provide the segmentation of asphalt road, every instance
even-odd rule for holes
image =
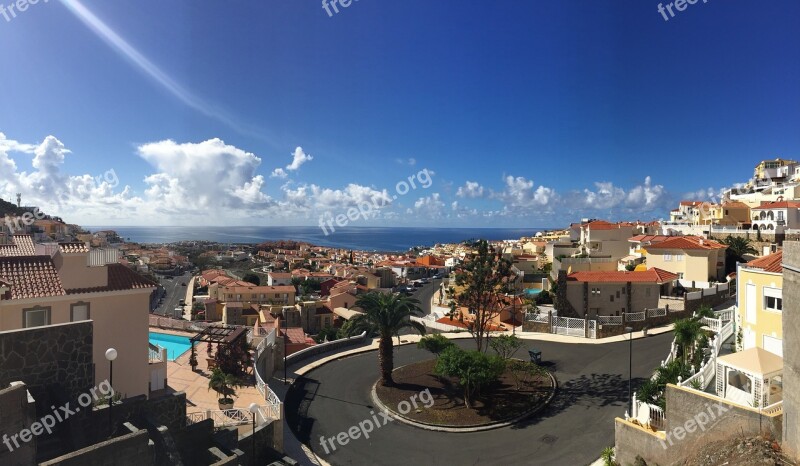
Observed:
[[[183,283],[188,283],[191,277],[191,273],[187,272],[185,274],[168,279],[161,277],[160,280],[161,285],[165,288],[166,294],[161,305],[160,304],[154,313],[161,315],[167,315],[172,317],[176,317],[174,309],[179,306],[179,301],[186,298],[186,287],[181,285]]]
[[[285,408],[289,425],[297,437],[317,454],[334,465],[404,465],[415,464],[438,465],[586,465],[597,459],[602,449],[614,444],[614,418],[624,414],[628,401],[628,342],[597,345],[526,341],[527,346],[534,346],[542,351],[543,361],[554,371],[560,386],[552,403],[540,413],[514,426],[478,433],[446,433],[423,430],[393,421],[375,430],[369,439],[360,438],[328,454],[320,445],[320,436],[332,437],[371,417],[372,404],[369,395],[372,384],[379,378],[377,355],[374,351],[329,363],[301,377],[287,395]],[[633,366],[634,388],[652,373],[669,349],[673,334],[668,333],[633,342]],[[432,358],[430,354],[409,345],[396,349],[395,366]],[[457,340],[462,347],[474,348],[472,340]]]

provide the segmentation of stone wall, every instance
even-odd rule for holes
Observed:
[[[134,431],[124,435],[81,449],[43,463],[39,466],[81,466],[85,465],[104,466],[150,466],[155,464],[155,452],[146,430],[138,430],[128,425]]]
[[[762,435],[775,439],[780,439],[782,435],[782,415],[764,416],[756,409],[736,405],[710,395],[670,384],[666,390],[666,420],[665,433],[659,434],[653,433],[620,419],[617,420],[615,429],[617,453],[617,461],[621,464],[632,464],[638,454],[649,464],[671,465],[680,463],[708,443],[729,439],[735,435],[753,436]]]
[[[256,456],[255,461],[252,461],[253,443],[253,432],[249,429],[246,434],[238,437],[238,449],[244,453],[244,457],[240,460],[242,464],[265,464],[269,454],[274,454],[274,449],[272,451],[275,422],[271,422],[255,429],[255,446]]]
[[[83,430],[86,434],[86,441],[91,443],[105,437],[110,430],[109,421],[111,417],[116,426],[129,421],[141,426],[143,420],[150,420],[155,426],[164,425],[174,432],[186,427],[186,395],[182,391],[149,400],[143,395],[125,399],[113,406],[111,416],[109,414],[107,405],[102,405],[97,407],[83,418]]]
[[[784,430],[783,445],[785,450],[796,458],[800,460],[800,242],[785,242],[784,247],[783,299],[784,309],[782,314],[784,367],[783,377],[784,391]]]
[[[26,385],[19,383],[0,390],[0,436],[5,435],[11,437],[17,434],[23,429],[29,428],[36,418],[34,401],[29,400]],[[12,442],[11,447],[15,449],[10,452],[7,445],[0,444],[0,465],[29,465],[35,463],[36,451],[36,437],[27,443],[19,441],[18,449]]]
[[[37,401],[46,403],[48,399],[46,395],[47,387],[60,386],[65,390],[67,398],[74,399],[94,386],[93,341],[93,323],[88,321],[9,331],[0,332],[0,386],[5,386],[14,381],[23,381]]]

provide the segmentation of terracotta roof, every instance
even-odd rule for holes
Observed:
[[[716,241],[693,236],[675,236],[663,241],[645,246],[645,249],[669,249],[692,250],[705,250],[726,249],[727,246]]]
[[[638,235],[633,237],[629,238],[628,242],[649,242],[652,244],[664,241],[671,238],[671,236],[661,235]]]
[[[258,293],[271,293],[269,292],[277,293],[281,292],[286,293],[295,293],[296,291],[295,286],[285,285],[283,286],[235,286],[225,287],[225,291],[229,293],[239,293],[243,292]]]
[[[750,210],[758,210],[779,209],[796,208],[800,208],[800,202],[794,201],[780,201],[778,202],[764,203],[758,207],[753,208]]]
[[[31,256],[35,255],[35,246],[33,242],[33,238],[29,235],[22,235],[18,234],[12,236],[13,242],[15,244],[0,245],[0,256],[10,257],[27,256]]]
[[[68,243],[58,243],[60,249],[62,253],[68,254],[77,253],[88,253],[89,249],[85,243],[78,242],[74,242]]]
[[[157,284],[121,264],[110,264],[106,266],[107,270],[108,278],[107,286],[87,288],[68,289],[66,294],[76,294],[105,292],[122,291],[138,289],[149,289],[157,287]]]
[[[755,268],[760,269],[766,272],[777,273],[783,273],[782,262],[782,255],[783,251],[778,251],[778,252],[762,257],[756,259],[751,261],[746,264],[749,268]]]
[[[748,206],[742,202],[738,201],[731,201],[729,202],[723,203],[722,207],[735,208],[749,208],[749,206]]]
[[[288,338],[288,343],[299,344],[306,343],[306,339],[305,334],[302,328],[289,328],[287,329],[280,329],[281,335],[285,333]]]
[[[682,206],[690,206],[695,207],[700,205],[703,203],[700,201],[681,201],[680,204]]]
[[[646,283],[663,284],[678,279],[678,275],[658,268],[652,268],[646,271],[586,271],[571,273],[567,278],[568,281],[595,283],[624,283],[628,282],[637,283]]]
[[[44,297],[65,295],[66,293],[50,256],[26,256],[24,257],[0,257],[0,276],[4,282],[11,286],[11,299],[40,298]]]

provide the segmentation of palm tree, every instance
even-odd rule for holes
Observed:
[[[358,315],[352,319],[347,334],[352,335],[366,331],[372,335],[377,334],[379,338],[379,361],[383,386],[387,386],[395,384],[392,378],[393,364],[393,349],[392,337],[399,336],[400,331],[407,328],[414,330],[423,335],[427,332],[425,327],[421,324],[410,319],[411,316],[419,316],[423,314],[419,301],[401,294],[388,294],[376,292],[370,292],[358,298],[355,305],[363,310],[363,314]]]
[[[681,319],[674,322],[675,343],[681,347],[682,356],[684,364],[685,364],[687,356],[700,336],[702,329],[702,323],[696,319],[689,318],[685,319]]]
[[[223,372],[221,368],[214,368],[208,383],[208,388],[217,392],[222,397],[219,400],[220,405],[230,405],[234,401],[232,397],[236,396],[236,392],[235,389],[242,387],[242,382],[236,377],[234,375]]]
[[[738,262],[744,262],[743,256],[747,254],[757,254],[758,252],[752,245],[750,238],[734,237],[730,235],[721,242],[728,246],[728,253]]]

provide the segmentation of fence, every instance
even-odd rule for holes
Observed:
[[[599,324],[604,325],[623,325],[623,316],[597,316],[597,320]]]
[[[646,313],[647,312],[643,311],[642,312],[630,313],[625,313],[625,320],[631,322],[637,322],[644,321],[646,318]]]
[[[286,357],[286,363],[287,365],[295,363],[326,352],[331,351],[358,344],[364,341],[367,336],[367,332],[365,331],[360,335],[319,344],[302,350],[292,354]]]
[[[210,410],[187,413],[187,424],[193,424],[208,419],[212,419],[214,424],[215,428],[232,427],[250,424],[257,413],[256,421],[259,426],[272,421],[276,421],[280,419],[280,408],[277,409],[278,416],[272,416],[276,410],[269,404],[265,406],[259,406],[256,413],[251,413],[246,409],[240,408],[236,408],[225,410]],[[278,405],[282,404],[278,401]]]
[[[642,402],[636,399],[636,393],[633,394],[632,405],[633,413],[630,413],[629,418],[634,419],[644,426],[652,428],[659,431],[665,430],[666,421],[664,412],[660,407]]]
[[[525,318],[525,320],[530,322],[547,323],[549,322],[549,318],[547,314],[539,313],[526,313]]]
[[[562,335],[566,335],[584,337],[585,333],[586,320],[582,319],[562,317],[552,316],[552,333]]]
[[[649,318],[664,317],[667,315],[667,309],[665,308],[659,308],[655,309],[650,309],[646,310],[648,319]]]

